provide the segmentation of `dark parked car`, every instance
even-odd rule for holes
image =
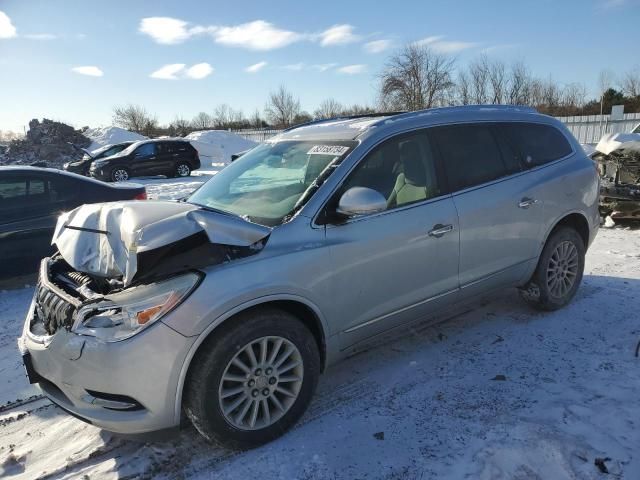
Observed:
[[[89,175],[91,163],[96,160],[112,156],[120,152],[135,143],[133,140],[115,144],[109,144],[90,152],[89,150],[83,149],[72,144],[82,155],[81,159],[76,161],[65,163],[63,166],[64,170],[83,175]]]
[[[169,177],[185,177],[190,175],[192,170],[200,168],[200,160],[197,151],[188,141],[172,139],[138,141],[114,156],[94,161],[91,165],[90,173],[93,177],[107,181],[125,181],[134,176],[165,175]]]
[[[83,204],[121,200],[146,199],[146,192],[144,186],[128,184],[114,186],[92,179],[52,169],[29,167],[0,167],[0,277],[5,278],[16,275],[35,272],[40,259],[52,253],[51,241],[58,216],[62,212],[71,210]]]

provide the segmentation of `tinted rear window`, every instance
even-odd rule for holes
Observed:
[[[557,129],[549,125],[521,123],[513,123],[509,124],[503,124],[500,126],[516,147],[520,152],[525,165],[530,167],[537,166],[562,158],[570,154],[572,150],[571,146],[563,134]]]
[[[489,125],[457,125],[459,126],[441,127],[430,130],[430,135],[437,143],[445,168],[450,190],[455,191],[487,182],[504,176],[509,173],[502,159],[500,151]]]

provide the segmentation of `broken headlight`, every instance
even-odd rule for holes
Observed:
[[[150,284],[133,287],[118,293],[106,296],[104,300],[97,303],[84,306],[79,310],[72,330],[77,334],[92,336],[108,342],[121,341],[138,333],[161,318],[186,299],[199,282],[201,277],[195,273],[187,273],[170,279]]]

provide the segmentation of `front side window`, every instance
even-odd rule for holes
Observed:
[[[502,124],[500,127],[512,141],[521,154],[527,167],[535,167],[565,157],[571,153],[572,149],[569,143],[563,134],[557,129],[549,125],[524,123],[510,123],[508,124]]]
[[[430,136],[437,143],[444,165],[450,189],[453,192],[494,180],[510,173],[503,160],[494,136],[489,125],[456,125],[430,129]]]
[[[0,207],[4,203],[8,208],[10,203],[10,202],[24,199],[27,194],[27,179],[6,179],[0,180],[0,203]]]
[[[375,190],[383,195],[387,200],[388,209],[426,200],[440,195],[440,188],[437,179],[434,156],[428,136],[423,132],[395,137],[386,141],[376,148],[364,159],[360,163],[349,176],[340,190],[339,195],[354,187],[365,187]]]
[[[136,149],[135,156],[138,157],[147,157],[155,154],[156,147],[156,143],[147,143],[140,146]]]
[[[266,143],[255,148],[222,170],[193,194],[188,201],[201,206],[230,213],[244,217],[251,221],[272,227],[283,222],[306,202],[332,170],[332,166],[343,159],[356,144],[352,142],[284,141],[275,143]]]

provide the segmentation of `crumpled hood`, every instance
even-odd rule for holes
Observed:
[[[122,277],[125,286],[129,285],[137,271],[137,255],[175,242],[200,232],[205,232],[211,243],[240,247],[247,247],[267,237],[272,232],[270,228],[248,222],[241,218],[203,209],[193,204],[168,201],[124,201],[98,204],[84,205],[64,214],[59,217],[52,240],[66,262],[78,271],[109,278]]]
[[[604,135],[597,145],[596,150],[606,155],[608,155],[615,151],[640,153],[640,134],[634,133],[615,133]]]

